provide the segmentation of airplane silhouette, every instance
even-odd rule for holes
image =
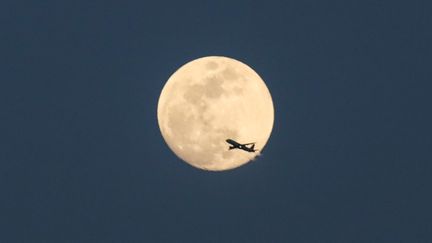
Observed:
[[[258,151],[254,149],[255,143],[251,143],[241,144],[231,139],[227,139],[226,142],[230,144],[232,146],[229,146],[229,150],[236,149],[241,149],[248,152],[253,152]],[[249,147],[247,145],[253,145]]]

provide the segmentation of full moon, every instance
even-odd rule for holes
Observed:
[[[170,149],[182,160],[195,167],[206,170],[219,171],[236,168],[252,160],[262,151],[270,136],[274,120],[274,111],[272,99],[269,90],[259,75],[246,64],[231,58],[219,56],[210,56],[197,59],[185,64],[172,74],[163,88],[159,98],[157,111],[158,123],[163,137]],[[250,152],[240,149],[229,149],[228,138],[242,144],[255,143],[256,152]]]

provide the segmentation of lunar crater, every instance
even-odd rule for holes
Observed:
[[[206,68],[210,70],[214,70],[218,68],[219,64],[214,61],[210,61],[206,63]]]
[[[239,78],[240,76],[235,69],[228,66],[228,67],[225,68],[222,72],[222,78],[224,78],[224,79],[229,81],[231,80],[235,80]]]

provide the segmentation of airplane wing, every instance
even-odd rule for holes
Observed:
[[[241,144],[243,145],[248,145],[255,144],[255,142],[251,143]]]

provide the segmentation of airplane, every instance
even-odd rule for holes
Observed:
[[[258,151],[254,149],[255,143],[251,143],[241,144],[231,139],[227,139],[226,142],[230,144],[232,146],[229,146],[229,150],[236,149],[241,149],[248,152],[253,152]],[[247,145],[253,145],[249,147]]]

